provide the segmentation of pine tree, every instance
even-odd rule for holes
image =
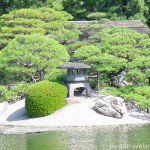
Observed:
[[[33,34],[38,33],[42,35],[46,35],[49,37],[55,38],[57,40],[62,43],[65,43],[72,40],[77,39],[80,33],[78,29],[76,24],[72,22],[68,22],[69,19],[73,19],[71,15],[63,11],[55,11],[54,9],[46,8],[42,8],[38,9],[21,9],[2,16],[1,17],[0,41],[0,49],[4,48],[8,43],[10,41],[19,34],[23,34],[24,35],[29,34]]]

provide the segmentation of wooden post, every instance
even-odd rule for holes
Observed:
[[[97,89],[99,95],[99,71],[97,71]]]

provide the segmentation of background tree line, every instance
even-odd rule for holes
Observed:
[[[69,13],[73,16],[75,20],[83,20],[88,19],[87,16],[88,14],[96,12],[102,12],[106,13],[106,17],[112,19],[139,19],[145,22],[150,26],[150,0],[106,0],[78,0],[22,0],[18,2],[18,0],[1,0],[0,3],[0,15],[8,13],[11,11],[23,8],[36,8],[43,7],[45,6],[50,7],[56,10],[63,10]]]

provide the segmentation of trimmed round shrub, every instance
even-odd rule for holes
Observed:
[[[66,103],[65,99],[67,95],[67,87],[64,85],[57,82],[50,82],[45,80],[34,84],[29,87],[29,90],[26,97],[25,104],[26,111],[28,116],[31,117],[39,117],[48,115],[63,107]]]

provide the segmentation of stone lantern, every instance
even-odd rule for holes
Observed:
[[[88,78],[85,71],[86,69],[90,68],[90,66],[84,63],[78,62],[67,62],[59,66],[58,67],[58,68],[67,69],[68,73],[65,79],[66,84],[68,88],[68,95],[69,97],[73,97],[74,95],[75,90],[80,89],[85,90],[86,92],[86,96],[90,96],[91,94],[91,88],[88,82],[87,81]]]

